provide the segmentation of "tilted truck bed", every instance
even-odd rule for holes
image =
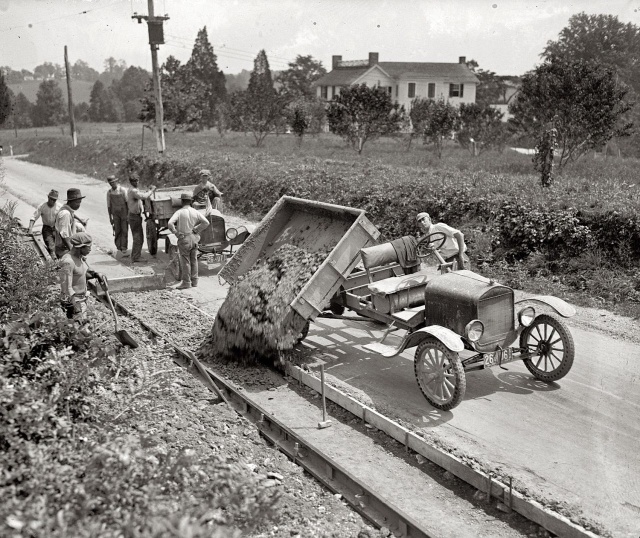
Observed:
[[[258,259],[267,257],[283,245],[288,244],[304,249],[309,252],[329,252],[324,261],[291,303],[291,307],[305,320],[312,320],[328,306],[331,298],[340,287],[360,260],[359,253],[361,248],[375,244],[381,232],[367,219],[363,210],[287,196],[282,196],[220,272],[219,276],[229,283],[233,283],[250,269]]]

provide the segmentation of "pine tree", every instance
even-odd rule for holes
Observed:
[[[202,115],[203,122],[209,127],[215,125],[216,117],[216,108],[217,104],[226,100],[225,76],[222,71],[218,69],[217,59],[212,46],[208,39],[206,25],[198,33],[192,52],[191,58],[186,64],[190,75],[195,79],[200,82],[204,90],[203,100]]]
[[[250,76],[249,85],[244,95],[243,103],[244,111],[243,116],[247,129],[253,132],[258,148],[266,136],[275,129],[278,119],[282,116],[284,102],[278,96],[273,84],[273,80],[265,50],[261,50],[254,61],[254,68]]]
[[[13,122],[14,128],[27,128],[32,126],[32,113],[33,105],[24,94],[25,93],[20,92],[15,99],[13,110]]]
[[[99,80],[94,83],[90,94],[89,109],[88,114],[91,121],[97,122],[102,121],[103,114],[102,110],[103,98],[102,96],[105,90],[104,84]]]

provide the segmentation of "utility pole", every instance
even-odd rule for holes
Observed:
[[[163,122],[163,111],[161,85],[160,75],[157,56],[157,51],[160,44],[164,44],[163,22],[169,19],[168,15],[155,17],[154,4],[154,0],[148,0],[148,16],[139,15],[135,12],[132,17],[136,19],[140,25],[142,20],[146,20],[148,25],[149,41],[152,59],[153,82],[155,102],[155,114],[156,118],[154,131],[156,138],[158,152],[162,154],[165,150],[165,146]]]
[[[64,59],[65,65],[67,86],[68,92],[68,106],[69,114],[70,126],[72,141],[72,146],[75,147],[77,146],[77,136],[76,132],[74,115],[71,83],[69,62],[67,52],[67,47],[65,44],[64,49]]]

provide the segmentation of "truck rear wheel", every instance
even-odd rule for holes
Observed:
[[[464,369],[458,354],[450,350],[441,342],[435,338],[429,337],[419,344],[415,354],[414,365],[415,376],[421,391],[429,403],[436,408],[445,411],[449,411],[458,405],[463,399],[466,389],[466,379]]]
[[[527,369],[538,379],[548,382],[559,380],[567,374],[571,368],[574,360],[575,350],[573,339],[565,323],[556,317],[546,314],[541,314],[535,318],[533,323],[522,331],[520,338],[520,346],[525,352],[534,353],[534,357],[523,361]]]

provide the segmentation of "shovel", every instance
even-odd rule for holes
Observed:
[[[97,279],[101,287],[104,292],[113,315],[115,323],[115,334],[118,340],[124,345],[134,348],[139,347],[137,342],[125,329],[119,329],[119,324],[118,317],[111,298],[108,291],[108,285],[107,276]]]

